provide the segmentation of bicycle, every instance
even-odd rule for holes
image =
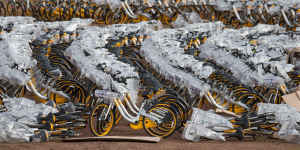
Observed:
[[[18,16],[21,11],[21,16],[24,16],[23,8],[21,3],[18,1],[14,0],[10,0],[7,4],[6,9],[7,7],[7,16]]]
[[[95,95],[97,98],[96,103],[97,103],[93,109],[89,118],[90,128],[92,133],[97,136],[104,136],[110,133],[118,118],[116,110],[118,111],[122,117],[124,117],[127,121],[131,122],[130,127],[137,130],[143,128],[148,134],[152,136],[156,136],[165,138],[173,134],[177,127],[177,119],[175,109],[164,103],[156,103],[152,101],[144,101],[139,107],[131,101],[129,94],[121,94],[113,92],[101,90],[96,90]],[[129,111],[135,114],[135,116],[130,114]],[[123,101],[122,103],[121,98]]]

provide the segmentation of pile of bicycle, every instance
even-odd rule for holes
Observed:
[[[151,1],[144,0],[142,1],[127,0],[121,1],[109,1],[73,0],[43,0],[39,1],[31,0],[2,0],[0,3],[0,16],[32,16],[38,20],[49,21],[58,21],[69,20],[73,18],[90,18],[94,19],[96,23],[109,25],[110,24],[135,23],[152,20],[158,20],[167,25],[171,25],[180,17],[186,22],[193,22],[194,18],[189,18],[190,13],[196,13],[199,18],[208,21],[221,21],[229,27],[238,28],[245,27],[252,27],[258,24],[277,24],[285,27],[289,30],[296,31],[299,24],[300,10],[299,4],[295,1],[291,1],[287,2],[283,1],[263,0],[254,0],[248,1],[244,0],[232,1],[225,0],[215,1],[208,0],[172,1],[167,0]]]
[[[129,122],[129,127],[135,130],[144,129],[149,136],[168,137],[188,126],[188,122],[193,112],[193,107],[204,110],[211,109],[234,117],[229,120],[234,127],[229,130],[222,130],[226,138],[236,137],[240,139],[257,135],[271,135],[280,130],[281,124],[275,121],[275,113],[256,114],[258,103],[280,104],[284,103],[282,96],[294,92],[300,84],[300,74],[294,57],[300,37],[297,29],[300,17],[300,5],[296,2],[285,3],[280,1],[264,0],[242,1],[210,1],[206,0],[192,1],[109,1],[61,0],[0,0],[0,17],[5,18],[20,16],[34,17],[33,21],[22,25],[22,21],[0,21],[0,42],[7,50],[14,49],[13,51],[2,56],[6,62],[2,63],[0,69],[3,73],[7,68],[8,74],[0,73],[0,113],[8,111],[3,100],[9,97],[26,97],[55,108],[58,112],[38,116],[36,124],[27,126],[38,129],[31,138],[32,141],[49,141],[53,139],[79,136],[80,130],[89,127],[92,134],[96,136],[107,136],[123,119]],[[30,53],[19,58],[33,60],[27,65],[12,57],[16,54],[22,54],[22,50]],[[181,17],[189,23],[179,28],[168,28]],[[93,23],[70,23],[74,18],[93,19]],[[196,23],[188,18],[192,13],[196,13],[202,22]],[[26,39],[12,39],[13,35],[20,35]],[[17,46],[7,44],[10,38]],[[22,78],[19,82],[15,82],[14,78]],[[13,79],[9,73],[15,74]]]

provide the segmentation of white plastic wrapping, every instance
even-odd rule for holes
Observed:
[[[181,44],[178,38],[179,35],[182,35],[182,39],[187,33],[196,32],[207,32],[211,29],[215,31],[219,27],[220,23],[218,22],[219,23],[214,23],[210,24],[206,23],[189,25],[183,28],[177,29],[167,29],[161,30],[154,32],[150,35],[153,43],[153,48],[149,47],[149,49],[158,49],[161,53],[160,55],[167,59],[168,63],[172,66],[174,67],[178,67],[186,69],[191,69],[194,75],[198,77],[199,78],[207,78],[214,70],[213,68],[206,66],[208,67],[203,67],[203,62],[200,61],[196,59],[191,55],[185,54],[183,48],[180,48]]]
[[[29,137],[33,135],[34,135],[34,129],[30,128],[23,124],[15,121],[14,118],[10,118],[8,114],[6,113],[0,113],[0,129],[1,127],[0,134],[0,142],[16,143],[23,142],[29,142]]]
[[[285,140],[289,142],[300,144],[300,128],[299,130],[300,125],[295,122],[296,121],[291,118],[288,118],[290,119],[283,123],[282,123],[280,131],[279,130],[278,135],[280,138],[281,139]]]
[[[105,30],[97,27],[90,27],[80,33],[79,39],[73,42],[70,47],[67,48],[65,55],[70,57],[72,62],[78,67],[79,67],[84,76],[90,79],[95,82],[99,86],[100,86],[104,89],[111,89],[112,80],[110,75],[108,73],[109,73],[120,72],[120,76],[125,73],[131,74],[136,77],[137,73],[133,72],[133,68],[128,65],[123,63],[116,60],[116,57],[109,53],[107,49],[103,48],[106,44],[106,40],[109,36],[109,34],[105,34]],[[108,74],[96,67],[100,64],[105,65]],[[131,72],[125,72],[122,70],[126,70],[127,67]],[[85,55],[85,51],[89,55],[87,56]]]
[[[3,100],[3,101],[8,111],[6,112],[10,114],[10,116],[11,116],[16,119],[16,121],[21,123],[28,124],[32,124],[37,123],[36,117],[41,113],[44,115],[46,115],[51,112],[56,112],[56,109],[41,103],[40,104],[36,104],[35,101],[25,98],[7,98]]]
[[[64,21],[48,22],[37,22],[38,25],[39,23],[39,25],[44,27],[45,28],[52,29],[56,29],[58,28],[64,31],[66,31],[70,32],[74,31],[79,28],[85,27],[92,23],[94,21],[91,19],[87,19],[73,18],[72,20],[68,21]]]
[[[23,70],[27,70],[32,67],[36,65],[36,61],[31,58],[32,52],[29,45],[29,42],[33,36],[25,32],[34,29],[34,27],[30,27],[25,25],[17,25],[14,27],[19,29],[21,28],[25,29],[21,31],[16,29],[9,33],[4,33],[4,34],[1,38],[4,40],[0,40],[0,54],[1,52],[0,61],[0,78],[3,79],[9,80],[12,84],[23,85],[29,80],[30,76],[30,74],[22,71]],[[17,66],[17,69],[12,67]]]
[[[196,142],[199,141],[201,137],[203,137],[214,140],[220,140],[225,141],[225,137],[220,133],[216,132],[223,128],[223,131],[227,129],[232,129],[233,125],[225,118],[212,112],[208,111],[204,111],[197,108],[193,108],[193,113],[190,120],[187,123],[183,133],[183,137],[184,139]]]
[[[268,5],[274,4],[275,6],[276,7],[271,7],[269,8],[270,13],[280,13],[280,8],[291,8],[300,3],[300,1],[298,0],[291,0],[287,1],[283,0],[254,0],[250,1],[234,0],[202,0],[203,3],[216,6],[216,9],[221,11],[228,10],[232,10],[233,5],[234,6],[237,8],[245,8],[245,6],[250,5],[254,7],[258,7],[258,4],[270,4]]]
[[[259,103],[258,106],[258,114],[269,113],[275,113],[276,119],[279,123],[283,123],[287,121],[291,118],[295,121],[298,122],[300,122],[300,112],[296,112],[298,111],[293,107],[290,106],[286,104],[275,104]]]
[[[200,18],[199,14],[198,14],[195,12],[187,13],[183,12],[181,13],[185,13],[184,14],[186,18],[185,19],[183,15],[179,15],[177,19],[175,19],[177,20],[173,22],[172,25],[177,28],[186,26],[187,25],[195,23],[201,23],[206,22]]]
[[[148,45],[147,49],[152,53],[156,48],[160,56],[164,58],[167,63],[173,67],[191,71],[190,73],[199,78],[206,78],[215,70],[211,67],[207,66],[203,67],[203,62],[199,61],[189,54],[184,54],[184,50],[183,47],[187,45],[186,40],[190,34],[204,34],[208,36],[207,40],[204,44],[200,45],[200,53],[199,57],[205,59],[209,58],[214,60],[220,65],[228,69],[232,72],[234,77],[241,81],[244,84],[250,86],[260,85],[273,86],[278,86],[291,79],[286,73],[291,71],[295,66],[287,64],[285,50],[289,48],[298,46],[300,36],[295,35],[292,39],[283,28],[277,25],[264,25],[260,24],[251,28],[244,28],[236,30],[232,29],[224,29],[224,25],[220,22],[216,22],[214,23],[196,23],[187,25],[181,28],[171,29],[164,29],[150,33],[151,41],[147,40],[144,44]],[[242,56],[234,56],[235,52]],[[278,33],[279,37],[274,36]]]
[[[194,32],[201,33],[220,30],[224,26],[219,22],[215,23],[198,23],[187,25],[185,27],[177,29],[165,29],[151,32],[150,39],[144,41],[141,51],[145,58],[156,70],[164,75],[168,79],[179,85],[187,87],[190,91],[191,95],[196,95],[200,93],[201,96],[204,93],[209,89],[208,85],[198,79],[206,78],[215,70],[208,66],[203,66],[204,62],[199,61],[192,56],[184,53],[183,47],[181,47],[181,40],[185,39],[187,34]],[[186,70],[191,70],[191,72],[184,71]]]
[[[190,122],[187,122],[186,127],[184,129],[183,133],[183,137],[186,141],[187,140],[195,142],[199,142],[202,137],[207,138],[213,140],[218,140],[225,141],[225,137],[220,133],[214,131],[210,129],[205,127],[198,124],[194,124]]]
[[[213,59],[219,64],[230,69],[235,77],[247,85],[265,85],[266,81],[272,81],[268,86],[276,86],[290,80],[287,74],[295,66],[286,64],[286,55],[285,51],[286,49],[299,46],[299,35],[295,35],[292,39],[283,28],[277,25],[266,25],[260,24],[251,28],[242,28],[237,30],[231,29],[225,29],[221,32],[214,32],[203,45],[199,46],[202,51],[200,57]],[[239,56],[234,56],[235,52],[239,54]],[[278,34],[280,35],[273,35]]]
[[[37,122],[37,118],[38,114],[42,114],[46,115],[51,112],[53,113],[57,112],[57,110],[49,106],[47,106],[43,104],[37,104],[32,100],[31,100],[24,98],[7,98],[3,100],[6,107],[8,111],[0,113],[0,142],[18,143],[21,142],[29,142],[29,138],[34,134],[34,128],[30,128],[25,125],[30,124],[36,124]]]
[[[41,22],[35,22],[35,19],[31,17],[0,17],[0,25],[5,28],[9,24],[13,23],[12,31],[8,33],[4,32],[0,37],[3,40],[0,40],[0,51],[2,55],[0,57],[0,78],[4,79],[9,80],[12,84],[23,85],[29,81],[31,75],[27,72],[21,70],[28,70],[36,65],[36,61],[31,57],[32,53],[29,43],[33,40],[39,37],[45,33],[44,29],[55,29],[59,28],[65,31],[74,31],[78,28],[83,27],[88,25],[93,21],[90,19],[72,19],[71,21],[53,22],[49,23]],[[17,68],[12,68],[12,67],[17,65]]]
[[[213,111],[205,111],[197,108],[193,108],[193,112],[190,121],[191,123],[200,124],[205,127],[208,128],[212,129],[217,128],[231,129],[233,128],[232,124],[228,121],[228,119],[222,116],[217,114]]]
[[[300,144],[300,118],[300,112],[296,112],[298,111],[293,107],[290,106],[286,104],[271,104],[259,103],[258,106],[258,114],[269,113],[274,113],[276,121],[280,123],[281,125],[280,131],[278,133],[279,138],[282,139],[287,140],[287,141]]]
[[[147,62],[151,64],[153,68],[161,74],[167,79],[178,85],[180,87],[184,86],[188,89],[191,96],[200,95],[202,95],[209,90],[210,86],[190,74],[183,71],[179,69],[173,67],[165,58],[165,56],[162,56],[161,51],[158,44],[152,41],[154,39],[152,38],[144,41],[143,45],[141,48],[141,53]]]
[[[115,37],[128,35],[129,33],[146,32],[148,28],[153,28],[159,26],[154,22],[143,22],[143,23],[128,25],[114,25],[103,28],[97,27],[86,27],[79,33],[80,35],[77,40],[73,42],[71,46],[66,50],[65,55],[70,57],[72,62],[81,69],[81,71],[85,76],[93,81],[104,89],[109,90],[113,89],[121,93],[129,93],[129,94],[134,102],[137,100],[137,96],[139,87],[139,77],[134,67],[120,61],[116,59],[119,59],[112,53],[108,49],[104,48],[110,38],[115,38]],[[125,79],[125,82],[114,81],[118,79]],[[111,79],[113,75],[115,79]]]
[[[233,5],[234,7],[242,9],[250,5],[255,8],[256,7],[258,7],[258,5],[266,4],[270,5],[274,4],[275,6],[276,7],[271,7],[268,9],[270,13],[274,14],[275,13],[280,13],[280,8],[286,8],[284,9],[292,8],[296,5],[300,3],[300,1],[298,0],[288,0],[290,1],[282,0],[253,0],[249,1],[241,0],[206,0],[196,1],[190,0],[186,0],[184,1],[180,1],[178,5],[178,6],[187,5],[211,5],[215,6],[215,9],[221,11],[228,11],[233,9]],[[100,5],[107,4],[108,4],[113,8],[118,8],[122,5],[120,0],[92,0],[95,2]],[[139,5],[139,1],[133,0],[127,0],[128,4]],[[147,0],[150,5],[153,6],[160,4],[156,1],[152,0]],[[168,4],[171,1],[167,1]]]
[[[14,16],[8,16],[6,17],[0,16],[0,25],[7,25],[8,23],[21,24],[30,24],[34,23],[35,19],[36,18],[30,17]]]

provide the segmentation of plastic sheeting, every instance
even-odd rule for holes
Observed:
[[[210,89],[210,86],[192,75],[172,66],[161,53],[161,49],[159,49],[159,45],[157,43],[153,42],[153,38],[144,41],[143,45],[141,48],[141,53],[147,62],[151,64],[153,68],[168,80],[169,80],[176,84],[180,87],[186,87],[192,97],[198,95],[202,95]]]
[[[181,12],[184,14],[182,15],[179,15],[177,19],[172,24],[172,26],[177,28],[187,26],[194,23],[203,23],[207,21],[202,20],[196,12],[187,13],[185,12]],[[184,16],[182,16],[185,15],[186,18],[184,18]]]
[[[7,98],[3,100],[6,107],[8,111],[0,113],[0,142],[18,143],[19,142],[29,142],[30,136],[34,135],[34,128],[30,128],[25,125],[33,124],[37,124],[37,115],[42,114],[46,115],[51,112],[53,113],[57,112],[57,110],[49,106],[47,106],[43,104],[37,104],[33,101],[25,98]]]
[[[196,1],[190,0],[186,0],[183,2],[179,2],[179,6],[183,5],[184,4],[189,5],[193,5],[197,4],[202,5],[214,5],[217,10],[223,11],[228,10],[232,10],[233,6],[237,8],[242,8],[249,5],[253,7],[257,7],[258,5],[266,4],[270,5],[273,4],[277,7],[274,7],[270,8],[269,12],[279,13],[277,12],[280,11],[280,8],[291,8],[298,4],[300,4],[300,0],[288,0],[290,1],[282,0],[253,0],[249,1],[241,0],[206,0]],[[109,4],[113,9],[118,8],[122,5],[120,0],[110,0],[106,1],[100,0],[92,0],[95,2],[100,5],[101,4]],[[140,4],[140,2],[135,0],[127,0],[129,4],[138,5]],[[156,5],[159,3],[156,1],[152,0],[148,0],[148,3],[152,5]]]
[[[1,60],[0,65],[0,79],[9,80],[11,84],[23,85],[30,80],[30,72],[25,72],[36,65],[36,61],[31,57],[32,53],[29,43],[33,40],[45,34],[45,29],[61,29],[64,31],[74,31],[81,27],[86,26],[93,21],[90,19],[72,19],[71,21],[55,22],[48,23],[40,22],[35,22],[35,19],[31,17],[0,17],[0,25],[5,28],[12,24],[12,30],[9,32],[5,32],[0,35],[0,51],[2,55],[0,57]]]
[[[223,29],[224,25],[219,22],[214,23],[197,23],[185,26],[181,28],[173,29],[164,29],[150,33],[151,38],[152,39],[144,42],[151,42],[151,44],[145,43],[143,45],[148,45],[147,49],[141,49],[144,50],[149,50],[153,55],[153,50],[158,50],[161,56],[165,58],[168,64],[174,67],[185,71],[190,70],[192,74],[199,78],[206,78],[215,70],[208,66],[203,67],[203,62],[197,60],[191,55],[185,54],[182,45],[187,45],[187,43],[183,44],[189,35],[204,34],[210,38],[202,45],[200,45],[200,53],[199,57],[204,59],[209,58],[215,60],[218,64],[227,68],[233,72],[233,75],[243,83],[250,86],[259,85],[276,86],[282,84],[285,80],[283,79],[289,80],[287,73],[292,70],[294,66],[286,64],[286,55],[284,52],[286,48],[297,46],[298,39],[286,37],[287,35],[283,28],[275,25],[259,25],[253,28],[245,28],[237,30],[229,29]],[[271,37],[271,33],[281,33],[286,39],[276,40],[270,41]],[[278,47],[276,48],[271,44],[279,42],[286,47]],[[235,51],[244,57],[234,56]],[[253,45],[253,40],[259,41],[258,45]],[[272,69],[266,70],[269,66]],[[275,60],[279,58],[281,59],[279,61]],[[255,40],[260,38],[261,40]],[[262,39],[268,39],[268,41]],[[254,52],[253,49],[257,49]]]
[[[290,72],[294,67],[293,65],[287,64],[286,50],[290,48],[299,46],[299,40],[300,36],[296,34],[292,37],[285,30],[285,29],[277,25],[266,25],[260,24],[252,28],[232,29],[224,29],[224,25],[220,22],[213,23],[197,23],[186,25],[184,27],[173,29],[163,29],[158,31],[154,31],[150,33],[151,40],[145,40],[144,45],[142,51],[147,50],[153,54],[153,51],[157,50],[159,55],[164,58],[167,63],[174,68],[178,68],[199,78],[207,78],[214,70],[214,68],[207,66],[203,66],[204,62],[200,61],[190,54],[185,54],[184,46],[188,45],[188,39],[204,35],[208,37],[208,38],[204,44],[200,45],[199,49],[200,51],[199,58],[204,60],[208,58],[212,59],[232,72],[234,77],[241,81],[244,84],[250,86],[260,85],[273,86],[278,86],[285,82],[291,80],[286,72]]]
[[[151,39],[145,40],[141,48],[141,53],[150,64],[167,79],[172,81],[180,87],[183,86],[188,88],[191,95],[192,96],[200,94],[201,95],[209,90],[210,86],[198,79],[206,78],[215,70],[208,66],[203,66],[204,62],[196,59],[192,56],[184,53],[181,42],[183,41],[187,34],[193,32],[198,33],[205,32],[216,31],[220,30],[223,26],[219,21],[215,23],[211,23],[203,24],[199,23],[195,24],[191,24],[179,29],[163,29],[158,31],[154,31],[150,33]]]
[[[201,138],[207,138],[213,140],[218,140],[225,141],[225,137],[220,133],[218,133],[212,130],[202,126],[203,125],[196,124],[190,123],[192,122],[187,122],[186,126],[183,132],[183,138],[187,140],[195,142],[199,142]]]
[[[209,111],[204,111],[197,108],[193,108],[193,112],[190,121],[188,121],[183,133],[183,138],[187,140],[193,141],[195,142],[200,141],[201,136],[202,137],[215,140],[220,140],[225,141],[225,137],[221,133],[216,132],[221,130],[220,129],[224,130],[233,128],[233,126],[227,119],[222,116],[218,115],[213,112]]]
[[[1,126],[0,135],[0,142],[18,143],[19,142],[29,142],[30,138],[30,136],[34,135],[34,129],[30,128],[22,123],[17,122],[13,119],[15,118],[9,118],[9,116],[7,116],[7,113],[0,113],[0,128]]]
[[[280,131],[278,133],[278,137],[281,139],[287,140],[287,141],[300,144],[300,112],[296,112],[298,111],[293,107],[290,106],[286,104],[271,104],[259,103],[258,106],[258,114],[269,113],[274,113],[276,121],[280,123],[281,125]]]
[[[162,53],[160,55],[167,59],[168,63],[172,66],[175,67],[179,67],[187,70],[190,69],[194,75],[198,77],[199,78],[207,78],[214,70],[214,69],[208,66],[203,66],[204,62],[202,60],[202,62],[196,59],[191,55],[185,54],[183,48],[181,48],[181,39],[183,42],[185,37],[188,33],[197,32],[201,33],[208,32],[211,30],[215,31],[222,27],[222,24],[219,22],[216,23],[209,23],[197,24],[189,25],[183,28],[177,29],[166,29],[154,32],[150,35],[152,40],[152,43],[153,47],[149,47],[148,50],[158,49],[158,51]],[[181,38],[177,38],[180,37],[181,35]]]
[[[286,64],[286,49],[299,46],[299,35],[295,35],[292,37],[282,28],[277,25],[266,25],[260,24],[251,28],[244,28],[236,30],[232,29],[225,29],[220,32],[212,32],[212,36],[208,38],[204,44],[200,46],[201,52],[199,57],[206,58],[212,58],[219,64],[230,69],[233,73],[233,75],[243,83],[251,86],[256,84],[260,85],[275,86],[279,85],[286,81],[290,80],[287,73],[293,69],[293,65]]]
[[[34,35],[34,30],[37,28],[32,25],[28,25],[33,22],[33,18],[27,17],[23,18],[19,17],[8,17],[6,18],[0,18],[0,25],[6,28],[9,24],[13,24],[12,31],[8,33],[6,32],[0,35],[1,40],[0,41],[0,53],[2,54],[0,57],[1,61],[0,62],[0,78],[8,80],[13,84],[21,85],[25,84],[28,79],[30,78],[29,74],[21,70],[27,70],[35,65],[36,62],[31,58],[31,50],[29,46],[29,41]]]
[[[91,27],[85,28],[79,33],[80,35],[77,40],[76,39],[66,51],[65,55],[70,57],[72,62],[78,67],[80,68],[85,77],[89,78],[104,89],[109,90],[115,90],[123,94],[129,93],[134,102],[137,100],[137,94],[139,87],[139,77],[134,67],[122,62],[118,60],[117,56],[111,53],[108,49],[104,48],[107,43],[109,39],[113,39],[117,37],[123,37],[129,34],[135,33],[139,33],[143,34],[149,29],[159,27],[159,25],[155,22],[143,22],[143,23],[128,25],[114,25],[107,27],[102,28],[98,27]]]
[[[243,8],[248,5],[250,5],[253,7],[255,7],[259,5],[268,4],[270,5],[274,3],[275,7],[270,8],[269,12],[278,13],[280,13],[280,8],[291,8],[296,5],[299,4],[300,4],[300,1],[298,0],[291,0],[287,1],[283,0],[253,0],[249,1],[235,0],[202,0],[201,2],[204,4],[217,6],[216,7],[216,9],[222,11],[228,10],[232,10],[233,6],[234,6],[237,8]]]

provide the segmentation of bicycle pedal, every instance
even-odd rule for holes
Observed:
[[[44,130],[39,130],[39,131],[34,134],[34,135],[30,137],[30,142],[45,142],[49,141],[49,136],[48,131]]]
[[[137,122],[139,123],[133,124],[135,123],[130,123],[129,126],[130,128],[135,130],[139,130],[143,129],[143,125],[142,121]]]

